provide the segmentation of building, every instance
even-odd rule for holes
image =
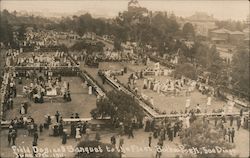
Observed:
[[[178,18],[178,22],[179,22],[181,29],[185,23],[191,23],[193,25],[196,35],[207,37],[209,36],[209,31],[216,28],[215,21],[217,20],[212,16],[214,15],[208,15],[207,13],[201,12],[196,12],[195,14],[191,16],[184,19],[182,18]]]
[[[203,12],[196,12],[195,14],[187,18],[187,20],[191,21],[202,22],[215,22],[217,19],[214,18],[213,15],[208,15],[207,13]]]
[[[244,43],[249,45],[250,44],[249,35],[250,37],[250,32],[249,28],[250,27],[246,28],[243,30],[244,36]]]
[[[239,42],[244,40],[244,33],[240,31],[231,31],[233,32],[229,32],[229,39],[230,43],[239,43]]]
[[[217,44],[224,44],[228,43],[237,44],[242,41],[244,41],[245,36],[244,32],[238,31],[232,31],[222,28],[220,29],[218,29],[210,31],[209,36],[212,42],[212,43]]]
[[[212,43],[217,44],[223,44],[228,42],[229,40],[229,35],[230,31],[226,29],[222,28],[223,29],[219,29],[210,31],[209,35],[212,42]]]
[[[142,15],[148,14],[148,10],[145,8],[140,6],[139,2],[136,0],[132,0],[128,2],[128,12],[140,12],[144,14]]]
[[[216,26],[214,22],[209,22],[209,21],[207,22],[190,22],[193,24],[195,32],[196,32],[196,36],[197,35],[208,37],[209,33],[209,30],[217,28],[216,27]]]
[[[234,51],[235,53],[236,48],[234,47],[230,47],[226,46],[226,47],[221,46],[217,46],[216,49],[219,53],[220,57],[226,61],[226,63],[229,63],[227,64],[231,63],[233,56]]]

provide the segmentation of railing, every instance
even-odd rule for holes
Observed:
[[[149,117],[155,118],[155,117],[159,114],[155,111],[145,103],[142,101],[136,96],[131,92],[125,88],[125,87],[114,80],[110,77],[105,74],[104,75],[104,76],[110,85],[119,90],[120,90],[129,95],[134,96],[134,97],[139,103],[139,104],[144,110]]]
[[[236,116],[240,115],[240,112],[230,112],[228,113],[195,113],[195,116],[213,116],[211,117],[218,116]],[[155,117],[155,119],[159,119],[169,117],[167,118],[171,117],[173,118],[176,117],[181,117],[187,115],[185,114],[165,114],[163,115],[159,115]],[[249,112],[245,112],[241,115],[248,116],[249,116]]]
[[[52,69],[59,69],[72,68],[70,69],[75,68],[79,68],[79,65],[75,66],[51,66],[53,67],[47,66],[15,66],[14,68],[17,70],[25,70],[40,69],[49,69],[47,70]]]
[[[107,95],[105,95],[105,91],[102,87],[101,89],[100,87],[96,81],[90,77],[90,75],[85,71],[81,71],[80,69],[79,75],[85,79],[85,81],[86,79],[88,83],[94,88],[98,95],[102,96],[102,97]]]
[[[0,94],[1,92],[1,96],[0,111],[1,109],[0,114],[0,120],[3,120],[3,114],[5,109],[4,108],[6,107],[4,107],[6,100],[6,92],[8,87],[9,81],[9,75],[10,75],[8,72],[4,74],[3,82],[2,83],[1,90]]]

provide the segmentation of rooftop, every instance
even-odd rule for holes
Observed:
[[[240,35],[244,35],[244,33],[240,31],[231,31],[233,32],[229,32],[229,34],[234,34],[237,35],[235,34]]]
[[[218,33],[225,34],[230,33],[230,31],[226,29],[222,28],[223,29],[219,29],[211,31],[213,33]]]
[[[227,39],[222,38],[214,37],[210,40],[215,41],[225,41]]]

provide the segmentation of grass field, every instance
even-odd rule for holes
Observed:
[[[28,113],[27,116],[32,116],[35,120],[35,122],[42,123],[44,122],[45,116],[47,114],[51,114],[49,115],[54,116],[55,112],[58,111],[62,114],[62,117],[66,118],[70,117],[72,113],[78,113],[80,117],[90,117],[90,111],[96,107],[96,97],[94,94],[90,95],[88,94],[88,90],[83,83],[80,78],[76,77],[63,77],[61,82],[66,81],[70,83],[70,88],[72,101],[70,102],[64,102],[62,97],[56,100],[52,100],[52,102],[49,100],[45,100],[45,102],[41,104],[36,104],[33,102],[29,101],[29,99],[25,97],[22,97],[22,87],[26,84],[31,82],[29,80],[25,80],[22,85],[17,85],[17,96],[14,100],[14,109],[12,110],[7,111],[6,115],[7,119],[7,120],[12,119],[16,116],[17,117],[21,116],[20,115],[19,110],[20,110],[20,106],[22,102],[28,101],[31,105],[28,109]]]

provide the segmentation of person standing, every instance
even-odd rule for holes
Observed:
[[[37,145],[38,136],[38,133],[36,132],[35,131],[33,138],[33,143],[34,141]]]
[[[159,140],[157,144],[157,145],[156,149],[157,147],[156,151],[156,158],[160,158],[162,154],[162,150],[161,152],[163,145],[163,141],[161,140]]]
[[[225,127],[223,130],[223,135],[224,141],[226,139],[227,129]]]
[[[40,135],[43,131],[43,125],[41,123],[39,126],[39,129]]]
[[[26,103],[24,103],[24,107],[23,105],[25,112],[25,114],[27,114],[28,106],[28,104]]]
[[[62,123],[59,123],[59,127],[58,128],[59,132],[59,136],[62,136],[63,132],[63,127]]]
[[[151,147],[152,137],[152,133],[150,133],[148,138],[149,142],[149,147]]]
[[[121,158],[122,156],[122,147],[124,143],[124,140],[122,136],[120,134],[119,143],[119,148],[118,149],[120,150],[119,154]]]
[[[114,135],[111,137],[111,143],[114,147],[116,144],[116,139]]]
[[[173,128],[174,130],[174,136],[175,138],[178,131],[178,125],[179,124],[175,123]]]
[[[67,142],[67,135],[66,130],[63,130],[62,137],[62,144],[66,144]]]
[[[230,143],[231,139],[231,131],[229,127],[227,131],[228,140]]]
[[[9,100],[10,108],[13,109],[13,100],[11,96]]]
[[[123,146],[124,142],[124,140],[122,136],[120,134],[119,144],[119,148],[121,148]]]
[[[60,115],[58,111],[57,110],[55,115],[57,123],[59,122],[59,117]]]
[[[235,131],[234,128],[232,128],[231,133],[231,140],[233,144],[234,142]]]
[[[21,104],[20,114],[23,115],[25,114],[25,111],[24,104]]]
[[[244,116],[243,115],[243,108],[241,108],[240,111],[240,117]]]
[[[79,141],[81,139],[80,128],[78,126],[76,129],[76,137],[75,135],[76,141]]]
[[[238,116],[237,121],[237,130],[239,130],[241,125],[241,120]]]
[[[233,124],[233,122],[234,118],[232,114],[230,117],[230,126],[234,125]]]
[[[95,136],[95,140],[99,142],[101,139],[100,134],[97,132]]]
[[[173,127],[170,128],[170,133],[168,134],[170,134],[169,138],[171,138],[168,140],[173,141]]]
[[[133,129],[131,125],[129,128],[129,134],[128,138],[130,138],[130,137],[134,138],[133,131]]]
[[[12,137],[12,133],[10,131],[8,134],[8,144],[10,147]]]
[[[12,141],[12,145],[15,146],[15,142],[16,140],[17,134],[15,130],[13,130],[11,135]]]
[[[218,118],[218,116],[216,116],[215,119],[215,128],[217,126]]]
[[[69,90],[70,86],[69,82],[67,82],[67,90]]]

